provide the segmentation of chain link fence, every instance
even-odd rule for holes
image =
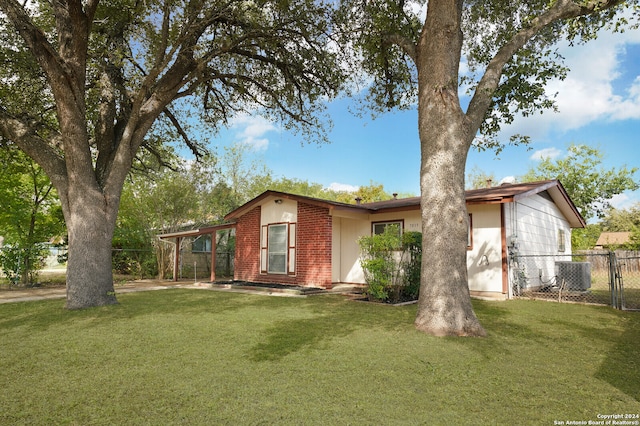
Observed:
[[[615,258],[614,273],[615,284],[613,289],[612,304],[615,308],[626,310],[635,310],[640,311],[640,253],[636,252],[627,252],[622,255]]]
[[[511,296],[515,298],[530,298],[557,301],[609,305],[619,309],[640,310],[640,255],[636,252],[616,252],[591,251],[570,255],[513,255],[510,259]]]

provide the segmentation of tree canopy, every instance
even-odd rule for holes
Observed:
[[[577,43],[591,40],[603,28],[619,30],[633,20],[632,26],[637,25],[637,2],[625,2],[621,0],[488,1],[432,0],[426,2],[343,0],[341,9],[346,41],[357,50],[352,58],[372,81],[364,97],[375,111],[418,106],[418,124],[421,152],[420,179],[423,246],[433,247],[433,254],[422,257],[422,279],[415,327],[433,335],[466,335],[483,336],[485,332],[474,314],[469,295],[466,252],[467,228],[465,197],[465,168],[468,151],[472,146],[500,151],[506,143],[528,142],[527,135],[513,135],[508,142],[497,139],[497,132],[518,114],[527,115],[556,107],[552,99],[545,91],[545,85],[554,78],[564,78],[566,69],[556,49],[557,42],[564,39]],[[461,86],[470,100],[461,102]],[[461,73],[463,61],[468,72]]]
[[[548,179],[557,179],[561,181],[567,192],[585,220],[597,217],[602,218],[606,210],[611,207],[611,199],[615,196],[629,190],[635,190],[640,188],[640,184],[634,176],[638,169],[628,167],[624,165],[619,168],[605,169],[602,165],[604,155],[599,149],[583,145],[570,144],[565,157],[554,160],[547,158],[542,159],[535,169],[531,169],[522,177],[522,181],[532,181]]]
[[[162,163],[168,142],[182,142],[199,158],[206,144],[191,129],[196,122],[215,132],[240,112],[269,116],[288,129],[296,128],[319,139],[323,101],[337,95],[346,77],[332,42],[332,4],[313,0],[231,0],[154,0],[143,2],[124,0],[64,0],[59,2],[0,0],[0,60],[0,135],[4,141],[20,148],[42,167],[57,190],[69,233],[69,261],[67,271],[67,308],[78,308],[115,303],[111,270],[111,244],[123,184],[132,167],[145,167],[142,159],[153,158]]]

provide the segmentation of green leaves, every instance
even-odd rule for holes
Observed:
[[[398,225],[386,225],[383,233],[369,236],[362,236],[357,240],[361,250],[361,263],[367,284],[366,293],[371,300],[397,302],[407,298],[414,301],[417,297],[420,283],[420,267],[422,240],[422,233],[408,232],[401,235]]]
[[[531,181],[545,179],[559,179],[583,217],[587,220],[595,216],[603,217],[605,211],[610,205],[610,201],[612,197],[625,191],[638,189],[640,185],[634,176],[638,169],[624,166],[619,169],[605,169],[601,167],[603,155],[598,149],[583,145],[572,145],[568,149],[568,153],[566,157],[553,161],[548,158],[542,160],[535,170],[531,170],[522,178],[526,181]]]

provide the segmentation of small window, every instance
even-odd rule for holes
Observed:
[[[192,253],[211,253],[211,235],[202,235],[195,237],[192,243]]]
[[[402,235],[403,229],[403,221],[391,221],[387,222],[376,222],[372,223],[372,232],[374,235],[378,235],[384,233],[386,228],[389,226],[396,226],[400,235]]]
[[[565,230],[559,228],[558,233],[558,252],[563,253],[564,253],[566,249],[565,238]]]
[[[267,273],[272,273],[285,274],[287,271],[287,263],[288,241],[287,224],[278,224],[276,225],[269,225],[268,230],[268,265]]]

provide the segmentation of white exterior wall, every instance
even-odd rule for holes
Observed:
[[[261,226],[264,225],[278,223],[297,223],[297,202],[292,200],[282,199],[280,203],[275,203],[276,197],[271,200],[269,199],[261,205]]]
[[[507,243],[511,242],[513,237],[517,237],[518,247],[518,253],[522,255],[545,255],[550,257],[539,257],[529,258],[523,263],[526,269],[525,274],[527,278],[527,287],[539,287],[550,280],[555,274],[555,261],[560,259],[559,255],[570,255],[572,251],[571,242],[571,228],[568,221],[557,207],[554,202],[542,195],[538,194],[516,202],[508,204],[505,209],[505,221],[507,229]],[[564,252],[559,251],[559,230],[564,230]],[[509,276],[510,284],[514,280],[511,271]],[[570,260],[569,256],[565,260]]]
[[[354,217],[333,217],[332,263],[332,281],[337,282],[365,284],[364,274],[360,262],[360,251],[357,241],[361,236],[370,236],[372,231],[372,223],[379,222],[404,221],[404,232],[415,231],[420,232],[421,227],[420,212],[416,211],[375,215],[365,215]]]
[[[472,249],[467,251],[467,262],[469,286],[470,291],[479,292],[489,292],[502,294],[503,289],[502,278],[502,248],[501,225],[501,204],[486,204],[468,206],[468,212],[472,218]]]
[[[333,222],[332,257],[332,279],[334,282],[355,283],[365,283],[363,270],[360,265],[360,251],[357,241],[360,236],[365,234],[371,228],[367,221],[348,218],[334,217]]]

